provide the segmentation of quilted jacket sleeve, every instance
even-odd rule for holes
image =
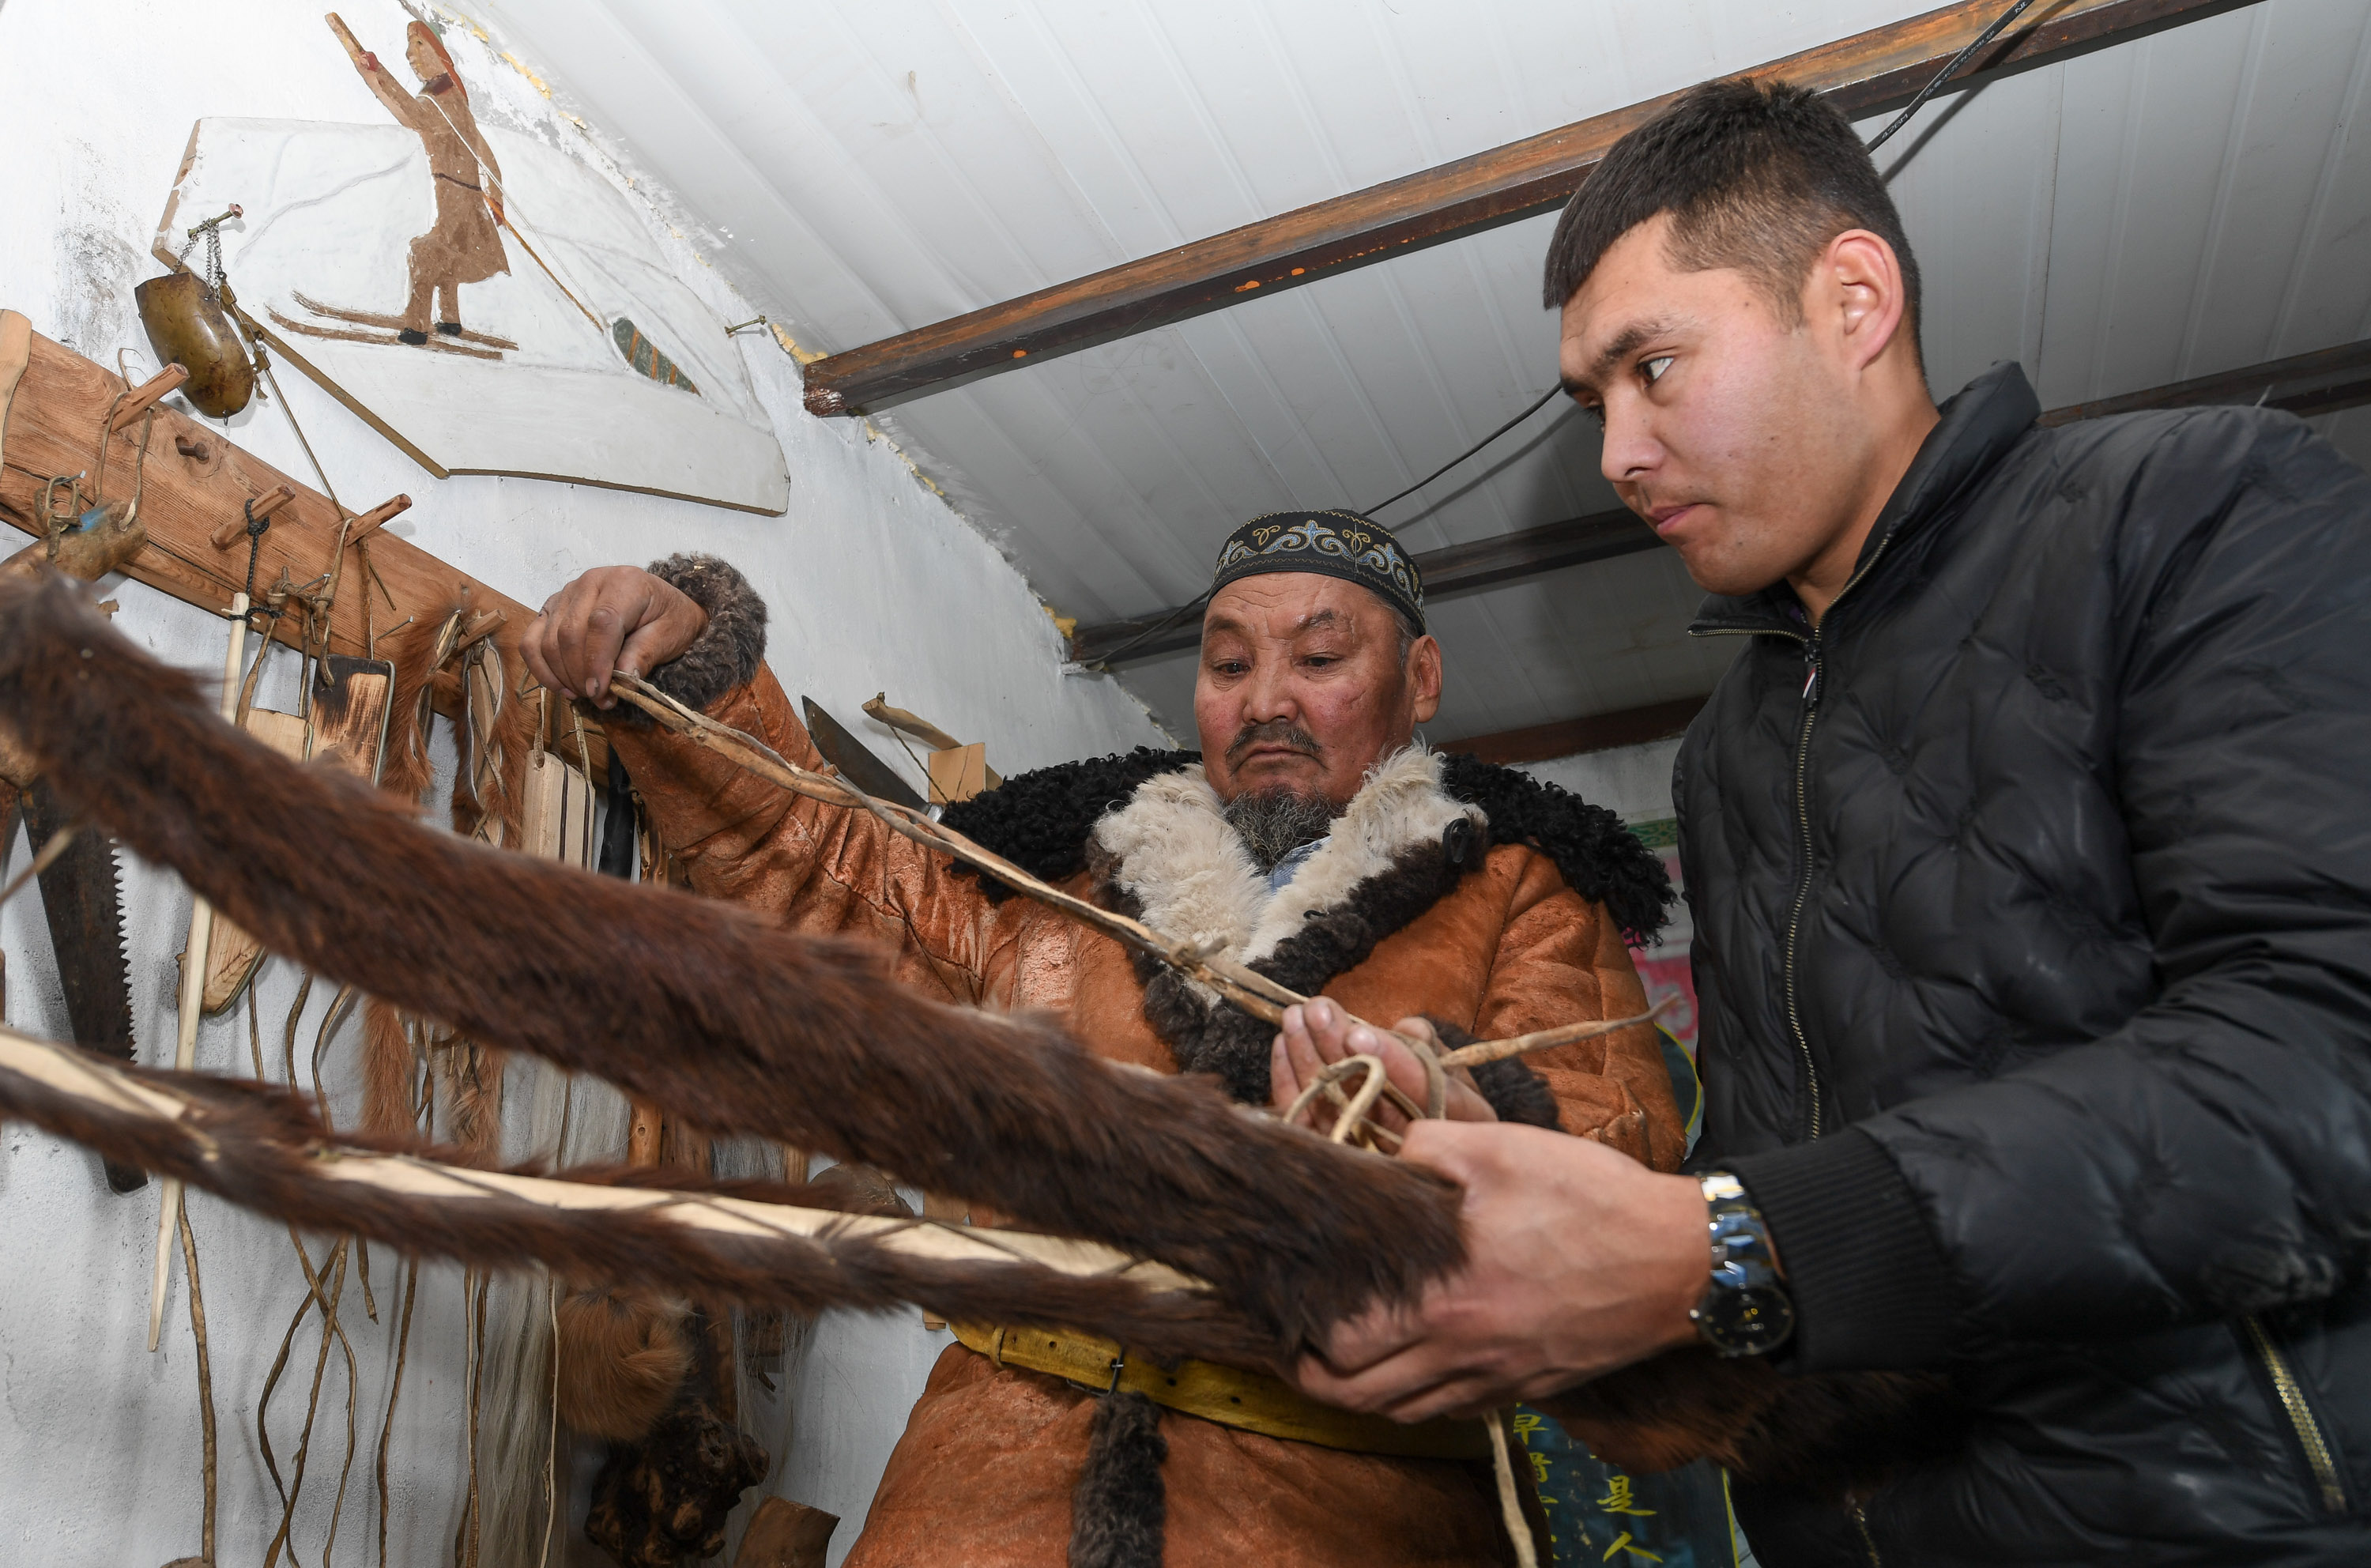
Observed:
[[[1736,1160],[1819,1305],[1805,1309],[1805,1369],[1916,1366],[1998,1337],[2074,1343],[2321,1300],[2363,1277],[2371,1248],[2371,481],[2293,419],[2230,410],[2182,419],[2159,439],[2122,494],[2103,570],[2113,577],[2114,780],[2160,983],[2154,999],[2115,1032],[1990,1081],[1906,1101],[1838,1136]]]
[[[1646,1010],[1645,990],[1616,926],[1606,911],[1567,886],[1545,858],[1526,850],[1501,849],[1494,855],[1521,856],[1521,866],[1474,1029],[1479,1038],[1500,1038],[1587,1019],[1631,1016]],[[1676,1170],[1685,1150],[1684,1130],[1655,1029],[1643,1024],[1608,1036],[1577,1042],[1524,1058],[1556,1100],[1563,1130],[1606,1143],[1660,1170]]]
[[[685,861],[698,891],[773,913],[802,933],[869,937],[896,953],[898,977],[954,1002],[979,1001],[983,963],[994,940],[995,914],[972,880],[949,875],[944,862],[866,815],[790,794],[705,750],[656,728],[612,725],[609,733],[667,849]],[[709,706],[711,716],[755,736],[789,760],[817,771],[827,767],[770,670],[759,665],[755,677]]]

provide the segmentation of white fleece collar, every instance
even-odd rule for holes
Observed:
[[[1450,824],[1462,817],[1480,829],[1488,824],[1482,809],[1452,800],[1441,784],[1442,759],[1420,745],[1403,749],[1379,763],[1331,827],[1331,835],[1284,888],[1272,894],[1198,764],[1151,778],[1095,824],[1093,842],[1116,862],[1113,881],[1139,903],[1146,923],[1171,939],[1220,942],[1217,953],[1246,963],[1266,957],[1315,915],[1336,908],[1361,883],[1390,870],[1396,857],[1425,843],[1438,844]]]

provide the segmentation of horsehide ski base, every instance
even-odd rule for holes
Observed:
[[[1210,1085],[1099,1062],[1046,1021],[930,1003],[897,986],[866,949],[786,932],[737,906],[502,853],[423,826],[378,791],[331,768],[293,767],[217,718],[192,678],[142,653],[95,614],[75,584],[52,579],[0,584],[0,712],[68,803],[144,858],[168,867],[273,951],[478,1039],[596,1075],[714,1132],[756,1135],[880,1166],[1039,1228],[1167,1266],[1069,1277],[1022,1260],[884,1262],[889,1249],[851,1225],[769,1250],[720,1244],[694,1283],[723,1298],[797,1306],[875,1305],[915,1296],[946,1311],[1092,1329],[1146,1348],[1278,1370],[1339,1320],[1377,1300],[1405,1301],[1461,1259],[1456,1188],[1432,1172],[1340,1147],[1231,1104]],[[632,1216],[545,1209],[390,1201],[334,1179],[326,1131],[302,1101],[201,1075],[113,1070],[182,1104],[187,1123],[108,1097],[71,1099],[19,1071],[0,1072],[0,1109],[292,1221],[482,1262],[535,1259],[622,1282],[686,1283],[681,1249]],[[1765,1366],[1669,1354],[1566,1398],[1569,1423],[1598,1448],[1655,1469],[1705,1454],[1775,1480],[1895,1457],[1898,1417],[1929,1391],[1919,1380],[1881,1376],[1781,1380]]]

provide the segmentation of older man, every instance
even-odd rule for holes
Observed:
[[[1203,938],[1305,995],[1326,1023],[1349,1014],[1485,1037],[1644,1009],[1625,940],[1659,926],[1667,894],[1660,868],[1609,813],[1513,772],[1413,744],[1440,700],[1442,655],[1424,626],[1420,577],[1390,533],[1356,513],[1325,511],[1255,518],[1225,541],[1205,618],[1195,708],[1202,754],[1143,750],[1024,774],[946,813],[947,821],[1033,871],[1170,932]],[[1265,1561],[1369,1565],[1501,1561],[1508,1549],[1473,1428],[1446,1423],[1410,1428],[1328,1410],[1268,1379],[1218,1367],[1128,1382],[1152,1403],[1103,1398],[1111,1346],[965,1328],[937,1365],[890,1463],[850,1564],[1034,1565],[1167,1562],[1178,1568]],[[1407,1088],[1422,1077],[1404,1050],[1294,1023],[1284,1036],[1086,928],[958,870],[867,818],[787,795],[661,732],[618,723],[610,730],[665,840],[701,891],[774,910],[800,929],[874,937],[919,990],[964,1002],[1053,1009],[1094,1051],[1157,1070],[1211,1073],[1249,1104],[1285,1101],[1324,1055],[1378,1048]],[[525,643],[538,679],[607,709],[610,671],[639,672],[810,767],[823,765],[761,658],[764,609],[733,569],[703,557],[590,572],[554,596]],[[1518,1120],[1593,1139],[1660,1170],[1677,1168],[1683,1138],[1655,1033],[1644,1027],[1459,1078],[1449,1113],[1463,1121]]]

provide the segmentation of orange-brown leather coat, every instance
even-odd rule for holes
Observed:
[[[871,938],[891,951],[902,978],[931,996],[986,1006],[1050,1009],[1098,1054],[1170,1073],[1177,1063],[1143,1015],[1144,986],[1119,944],[1025,898],[991,903],[977,881],[864,816],[790,795],[665,732],[613,726],[611,734],[661,836],[700,892],[772,912],[801,931]],[[1508,1555],[1488,1471],[1455,1462],[1366,1456],[1269,1438],[1174,1413],[1166,1416],[1167,1568],[1232,1568],[1282,1562],[1374,1568],[1505,1561]],[[960,1562],[969,1568],[1053,1568],[1064,1562],[1094,1395],[1055,1378],[1008,1368],[953,1343],[941,1358],[889,1463],[849,1568]],[[1446,894],[1323,988],[1355,1014],[1382,1022],[1423,1013],[1486,1038],[1644,1009],[1644,993],[1620,933],[1602,907],[1573,893],[1546,856],[1521,845],[1498,845]],[[1557,1101],[1562,1126],[1671,1170],[1683,1155],[1683,1131],[1654,1031],[1642,1027],[1529,1058]],[[825,766],[769,670],[709,709],[808,768]],[[1069,891],[1092,897],[1100,879],[1081,873]]]

